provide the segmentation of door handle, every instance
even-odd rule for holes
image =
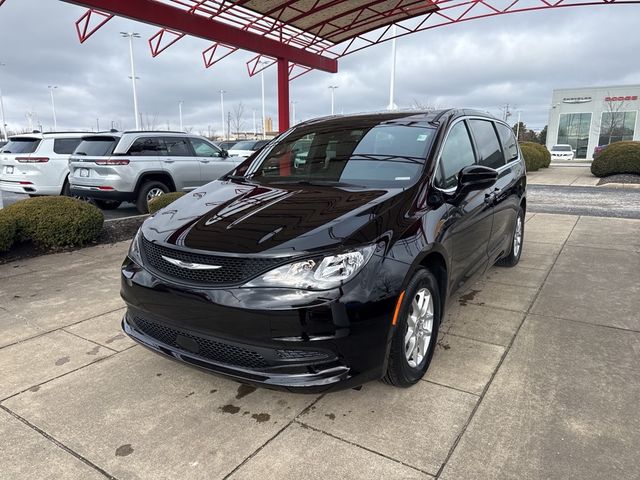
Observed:
[[[497,197],[495,192],[492,192],[485,195],[485,203],[490,206],[491,206],[495,205],[496,201],[496,197]]]
[[[165,163],[174,163],[175,161],[171,159],[166,159],[162,161]]]
[[[210,163],[210,161],[208,160],[200,160],[200,162],[206,164]]]

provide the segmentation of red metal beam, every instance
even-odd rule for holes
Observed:
[[[278,97],[278,118],[279,132],[281,133],[285,131],[289,128],[290,119],[289,118],[289,71],[288,60],[279,57],[277,61]]]
[[[151,24],[205,39],[230,45],[246,50],[274,57],[287,59],[288,61],[331,73],[337,73],[337,60],[322,56],[294,47],[249,31],[245,31],[221,22],[198,15],[189,13],[179,8],[174,7],[152,0],[62,0],[68,3],[76,4],[145,23]]]

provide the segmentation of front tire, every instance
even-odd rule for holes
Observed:
[[[524,241],[524,210],[520,206],[514,227],[514,231],[512,235],[510,251],[507,255],[496,262],[497,266],[514,267],[519,263],[520,258]]]
[[[438,283],[435,277],[429,270],[421,268],[415,273],[406,289],[400,308],[392,340],[387,370],[382,380],[391,385],[405,388],[415,384],[424,376],[431,362],[437,341],[438,331],[441,318],[441,307]]]
[[[145,214],[149,212],[148,203],[151,199],[161,195],[170,191],[169,187],[163,183],[158,181],[150,181],[143,184],[137,196],[136,207],[140,213]]]

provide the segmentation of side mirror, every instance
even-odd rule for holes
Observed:
[[[472,165],[463,168],[458,175],[458,185],[455,193],[455,197],[460,198],[473,191],[484,190],[494,185],[498,178],[498,171],[489,167],[478,165]]]
[[[228,150],[222,149],[220,151],[220,157],[223,158],[228,158],[229,156]]]

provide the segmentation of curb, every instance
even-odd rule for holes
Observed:
[[[139,218],[143,217],[147,217],[150,215],[148,214],[140,214],[138,215],[134,215],[125,217],[121,217],[105,219],[104,222],[108,222],[124,220]]]
[[[611,182],[613,183],[608,183],[596,185],[598,187],[605,187],[619,189],[640,189],[640,184],[626,183],[619,183]]]

